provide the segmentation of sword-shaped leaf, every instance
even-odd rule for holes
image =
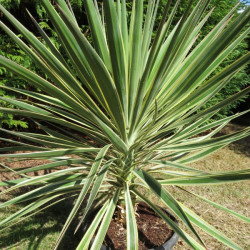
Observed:
[[[92,222],[87,231],[84,235],[77,248],[75,249],[80,250],[85,250],[89,249],[89,245],[96,230],[108,208],[108,206],[110,202],[108,199],[103,205],[102,207],[98,212]]]
[[[81,191],[77,199],[75,204],[68,217],[58,238],[55,248],[57,248],[60,243],[63,236],[71,223],[80,207],[83,202],[86,195],[89,190],[90,189],[93,182],[96,177],[97,172],[107,151],[109,149],[110,145],[107,145],[101,149],[97,155],[96,159],[91,168],[87,177],[86,182]]]
[[[166,223],[171,226],[172,229],[189,244],[193,249],[197,249],[197,250],[201,249],[205,249],[204,246],[203,246],[198,243],[191,237],[180,228],[177,223],[172,220],[169,216],[158,207],[154,204],[147,198],[143,195],[137,190],[133,190],[136,195],[137,195],[151,207]]]
[[[189,219],[196,225],[214,238],[220,241],[229,247],[233,249],[237,249],[238,250],[242,249],[242,248],[232,241],[225,235],[217,230],[217,229],[210,225],[199,216],[182,204],[179,203],[180,205],[186,213]]]
[[[178,204],[178,203],[170,194],[170,193],[165,190],[160,183],[151,176],[144,171],[142,170],[133,170],[133,172],[142,182],[146,184],[148,188],[154,192],[164,203],[164,204],[172,210],[188,227],[196,236],[199,240],[202,245],[204,245],[204,244],[200,237],[190,222],[185,213],[182,209]]]
[[[109,204],[106,212],[104,216],[101,224],[99,228],[93,243],[91,246],[90,250],[93,250],[100,249],[102,245],[104,239],[110,223],[116,207],[119,196],[121,190],[119,187],[115,192]]]
[[[131,198],[129,187],[126,183],[125,192],[125,197],[126,215],[126,219],[127,237],[127,249],[134,250],[138,250],[138,231],[136,221],[135,212],[135,204],[133,205]]]
[[[246,170],[233,171],[220,173],[216,174],[205,174],[198,176],[192,176],[186,177],[176,178],[165,180],[160,180],[159,182],[163,185],[185,185],[189,186],[196,185],[203,185],[220,184],[237,182],[245,180],[249,180],[250,176],[250,170],[246,168]]]

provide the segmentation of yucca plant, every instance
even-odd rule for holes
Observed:
[[[138,249],[138,236],[135,211],[135,204],[138,199],[144,201],[183,239],[194,249],[206,249],[205,244],[194,229],[195,225],[233,249],[240,249],[240,247],[179,202],[168,190],[169,185],[177,187],[185,192],[185,186],[229,183],[250,179],[250,169],[231,172],[206,172],[187,166],[191,162],[196,161],[232,142],[250,134],[250,128],[228,135],[212,137],[230,121],[247,111],[213,122],[208,122],[213,115],[228,104],[250,92],[250,87],[205,110],[197,113],[198,109],[207,102],[249,61],[250,53],[246,54],[215,76],[209,77],[234,48],[245,38],[249,31],[246,25],[249,20],[249,8],[231,22],[236,7],[222,19],[198,45],[194,45],[201,29],[213,10],[207,13],[208,0],[199,1],[193,9],[191,0],[182,17],[171,31],[172,21],[180,1],[174,2],[174,6],[168,1],[155,36],[152,38],[159,1],[148,1],[147,11],[143,14],[143,0],[134,0],[130,17],[127,13],[125,0],[104,0],[102,5],[95,0],[85,0],[84,3],[91,32],[91,39],[87,39],[82,32],[69,5],[63,0],[57,0],[55,7],[47,0],[41,0],[58,35],[61,46],[60,51],[54,46],[49,37],[40,27],[38,23],[31,17],[41,36],[38,38],[30,32],[3,7],[0,8],[4,15],[23,37],[24,42],[4,24],[0,23],[1,28],[26,52],[47,77],[43,78],[12,61],[4,57],[0,56],[0,64],[8,70],[21,77],[41,92],[29,91],[11,87],[0,86],[2,88],[30,98],[19,100],[0,98],[17,107],[16,109],[0,108],[1,112],[32,118],[45,133],[16,132],[0,128],[3,135],[0,140],[11,142],[13,146],[1,148],[1,157],[23,161],[31,159],[48,159],[49,163],[19,170],[9,168],[2,163],[1,166],[7,168],[20,178],[0,184],[10,186],[4,193],[26,186],[33,185],[35,189],[0,204],[0,208],[23,202],[31,201],[19,211],[1,222],[1,226],[24,218],[53,204],[72,196],[76,199],[56,244],[56,248],[79,211],[84,210],[79,225],[83,222],[91,208],[99,201],[100,209],[79,244],[78,249],[88,249],[91,238],[95,235],[91,250],[100,249],[117,204],[125,208],[127,234],[127,249]],[[152,191],[179,220],[184,223],[196,239],[184,231],[144,195],[141,187]],[[249,219],[216,203],[190,192],[189,193],[249,223]],[[53,170],[49,174],[29,177],[28,173],[40,170]],[[17,141],[4,137],[5,133],[25,139]],[[13,153],[20,150],[29,152],[23,153]]]

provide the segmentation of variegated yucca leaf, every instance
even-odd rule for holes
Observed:
[[[55,247],[59,246],[62,238],[80,210],[83,212],[77,230],[93,208],[100,207],[77,249],[100,249],[117,206],[123,206],[126,216],[124,222],[127,228],[127,249],[138,249],[138,235],[136,222],[135,203],[137,199],[144,201],[181,237],[194,249],[206,249],[205,244],[194,228],[194,224],[232,249],[241,249],[238,245],[203,220],[199,216],[177,201],[166,187],[171,185],[243,220],[249,222],[248,218],[205,198],[186,190],[185,186],[229,183],[250,179],[250,169],[230,172],[205,172],[191,167],[186,164],[200,159],[234,141],[250,135],[249,128],[230,135],[212,137],[233,119],[248,112],[250,110],[210,123],[210,118],[226,106],[250,92],[249,87],[205,110],[197,112],[219,91],[249,62],[250,53],[244,55],[217,74],[213,74],[217,68],[248,34],[249,8],[235,18],[232,18],[237,6],[229,13],[197,44],[200,31],[213,11],[206,12],[210,0],[199,0],[193,9],[191,0],[178,24],[173,25],[173,20],[180,2],[168,0],[158,28],[155,24],[160,0],[147,1],[147,9],[144,13],[144,0],[133,0],[131,14],[127,9],[126,0],[105,0],[101,3],[95,0],[85,0],[84,4],[91,32],[91,40],[83,34],[68,2],[63,0],[41,0],[58,36],[60,49],[56,48],[50,38],[30,14],[31,18],[41,37],[35,36],[4,8],[0,6],[1,12],[22,36],[23,40],[1,21],[0,26],[43,72],[46,78],[0,55],[0,65],[15,74],[26,80],[28,84],[41,91],[26,90],[0,85],[2,89],[14,92],[23,98],[17,100],[0,97],[0,99],[17,107],[9,108],[0,107],[0,112],[26,117],[35,123],[44,133],[17,132],[0,128],[1,134],[0,140],[8,142],[12,145],[0,149],[0,158],[20,161],[32,159],[45,159],[49,161],[39,166],[12,169],[3,162],[1,166],[4,171],[12,171],[19,179],[0,182],[0,186],[10,186],[3,193],[30,185],[36,188],[0,204],[0,208],[29,201],[21,210],[0,222],[0,226],[7,227],[10,223],[14,224],[68,197],[75,197],[75,203],[64,225]],[[177,219],[185,224],[192,236],[182,229],[146,197],[141,193],[140,185],[156,194]],[[28,173],[51,169],[49,174],[31,177]],[[7,139],[7,134],[24,140]],[[96,235],[91,246],[89,241]]]

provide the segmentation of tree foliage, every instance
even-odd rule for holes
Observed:
[[[34,17],[38,20],[41,26],[49,35],[54,44],[59,48],[58,38],[56,32],[53,30],[48,22],[48,17],[44,8],[40,0],[0,0],[0,4],[13,13],[24,25],[28,26],[31,31],[35,33],[38,33],[35,27],[32,23],[28,14],[27,10],[29,10]],[[4,56],[41,75],[45,75],[41,71],[30,59],[25,52],[16,45],[10,37],[5,34],[1,29],[0,32],[0,55]],[[16,87],[25,89],[29,89],[30,87],[26,81],[15,75],[11,73],[7,72],[5,68],[0,66],[0,85]],[[14,116],[10,114],[5,114],[0,112],[0,127],[5,126],[10,127],[8,128],[14,127],[19,128],[17,127],[28,128],[28,121]],[[81,0],[70,0],[71,4],[77,14],[82,7],[83,3]],[[12,98],[19,97],[18,95],[8,91],[0,89],[0,96],[4,96],[6,98]],[[14,106],[5,102],[5,101],[0,100],[0,106],[4,107],[13,108]],[[0,13],[1,20],[7,21]]]
[[[201,111],[216,104],[217,103],[238,92],[250,84],[250,77],[248,71],[248,66],[247,66],[239,72],[225,87],[212,98],[210,102],[203,106],[200,110]],[[211,0],[209,5],[208,10],[214,9],[210,17],[207,21],[203,28],[200,32],[199,37],[196,42],[199,43],[219,21],[235,6],[240,2],[237,0]],[[249,36],[247,39],[243,40],[221,65],[218,67],[214,73],[215,74],[219,72],[224,68],[231,64],[231,62],[238,59],[242,55],[246,54],[249,50]],[[227,107],[223,108],[220,112],[213,116],[212,120],[214,119],[216,120],[227,116],[233,114],[240,103],[245,102],[248,97],[249,96],[245,96],[234,102],[229,104]],[[185,8],[187,8],[189,1],[187,0],[183,0],[180,4],[180,8],[178,9],[177,14],[174,19],[173,25],[176,24],[183,14]],[[234,16],[232,19],[233,21],[239,14],[249,3],[249,1],[241,1],[241,3],[235,11]],[[160,5],[161,13],[163,14],[165,4],[167,3],[167,0],[160,0],[161,7]],[[157,16],[158,24],[161,19],[161,15]],[[193,6],[198,2],[194,1]]]

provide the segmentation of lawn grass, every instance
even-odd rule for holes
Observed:
[[[17,225],[10,228],[1,232],[0,243],[0,249],[44,249],[53,249],[55,239],[58,235],[58,231],[59,231],[61,227],[61,223],[57,221],[56,215],[51,215],[48,213],[41,213],[22,222]],[[3,211],[3,219],[8,216],[12,214],[16,209],[12,208],[7,210],[7,209]]]
[[[24,220],[19,223],[8,228],[0,232],[0,249],[17,250],[38,250],[36,249],[47,250],[54,249],[55,244],[58,237],[65,221],[66,220],[71,208],[71,203],[67,202],[61,202]],[[77,246],[77,242],[80,242],[80,234],[73,235],[73,228],[67,233],[61,244],[59,249],[63,250],[66,249],[75,249],[71,246]],[[6,218],[23,207],[24,206],[16,206],[18,205],[5,208],[1,210],[0,215],[1,220]],[[5,200],[11,197],[10,195],[4,197],[1,201]]]
[[[52,207],[11,227],[4,231],[0,231],[0,249],[27,250],[34,249],[48,250],[53,249],[57,238],[70,210],[71,206],[69,203],[59,203],[54,207]],[[194,211],[204,219],[226,235],[235,242],[243,249],[250,249],[250,238],[249,240],[250,225],[204,202],[186,194],[176,188],[168,187],[169,191],[181,202]],[[193,192],[226,206],[226,207],[244,215],[250,218],[250,200],[249,196],[250,184],[248,180],[244,182],[222,185],[213,185],[201,187],[189,187],[188,189]],[[250,137],[230,145],[212,154],[205,159],[191,164],[198,169],[209,171],[220,171],[244,169],[249,168],[250,164],[250,152],[249,143]],[[197,229],[209,250],[223,250],[230,249],[219,242],[198,229]],[[61,244],[60,249],[74,249],[74,245],[80,240],[80,234],[73,237],[73,232],[70,231]],[[15,206],[0,210],[0,216],[1,220],[17,211],[18,207]],[[178,243],[173,250],[191,249],[180,239]],[[0,196],[0,202],[10,198],[11,195]],[[156,204],[163,205],[154,197]]]

